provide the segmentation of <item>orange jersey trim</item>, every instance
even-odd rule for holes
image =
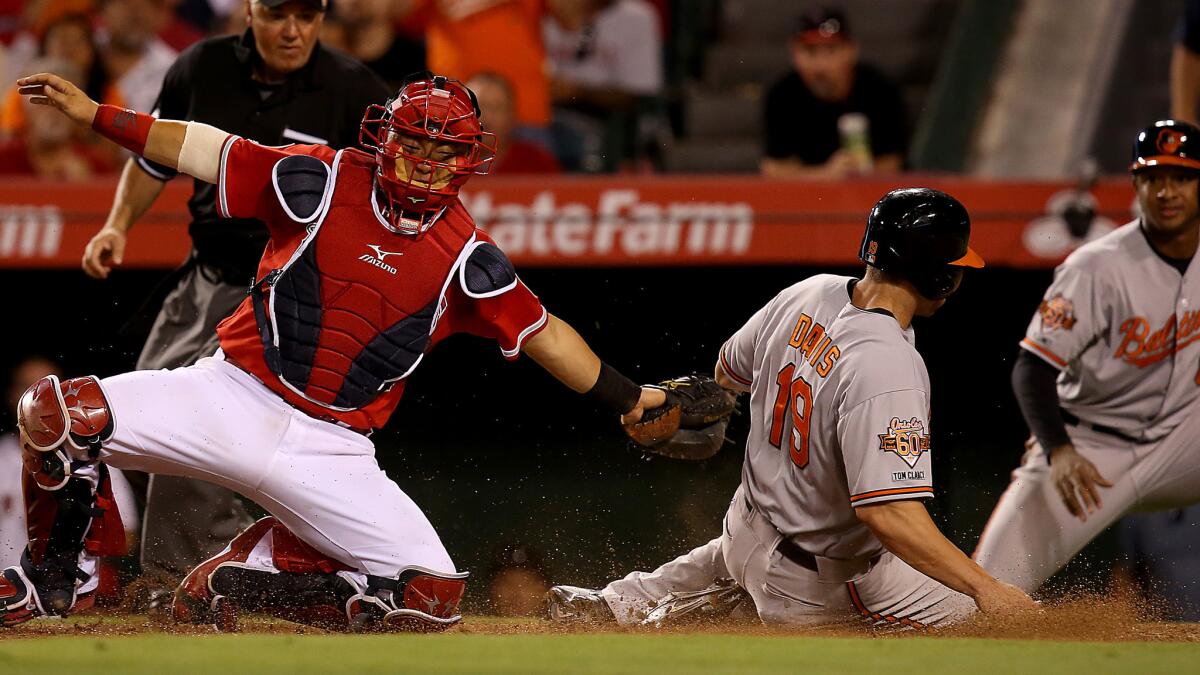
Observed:
[[[1058,356],[1047,348],[1033,341],[1028,338],[1024,338],[1021,342],[1022,345],[1027,347],[1048,359],[1053,363],[1064,369],[1067,365],[1067,361]]]
[[[933,487],[919,486],[917,487],[897,488],[877,490],[850,496],[850,501],[852,504],[856,502],[879,497],[897,495],[918,494],[925,493],[933,495]]]
[[[876,621],[885,621],[889,623],[897,623],[904,626],[919,629],[927,627],[922,623],[905,618],[899,618],[892,615],[885,615],[869,610],[861,600],[854,582],[847,582],[849,593],[854,607],[861,613],[863,617]]]
[[[720,362],[727,375],[736,382],[743,385],[748,386],[752,386],[752,381],[737,374],[732,368],[723,350],[720,352]]]

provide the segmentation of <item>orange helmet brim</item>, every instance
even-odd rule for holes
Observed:
[[[983,258],[973,250],[968,247],[967,252],[960,258],[949,263],[950,265],[974,268],[983,268],[985,265]]]

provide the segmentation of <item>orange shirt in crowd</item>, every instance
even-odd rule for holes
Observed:
[[[516,116],[519,124],[542,127],[549,123],[550,111],[548,83],[544,67],[545,55],[541,40],[540,23],[543,7],[541,0],[417,0],[415,12],[426,28],[427,62],[430,71],[464,81],[483,71],[490,71],[505,77],[514,87]]]

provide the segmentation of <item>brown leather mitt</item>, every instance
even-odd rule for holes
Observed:
[[[695,374],[662,382],[656,386],[667,392],[665,405],[645,412],[641,420],[635,423],[623,425],[626,434],[639,446],[653,453],[677,459],[700,460],[712,457],[724,445],[726,425],[736,406],[736,396],[722,387],[711,377]]]

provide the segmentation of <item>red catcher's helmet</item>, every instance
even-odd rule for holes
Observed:
[[[472,174],[487,174],[495,153],[495,136],[482,130],[478,105],[474,93],[459,81],[425,72],[417,75],[402,87],[397,97],[382,105],[369,105],[360,127],[360,144],[376,153],[377,168],[374,195],[395,233],[420,234],[432,226],[440,210],[455,199],[461,187]]]

